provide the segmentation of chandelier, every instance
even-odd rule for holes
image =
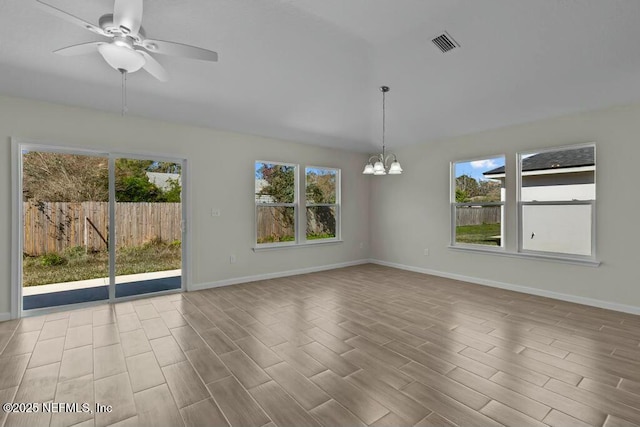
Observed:
[[[385,127],[386,113],[385,96],[388,91],[389,93],[389,87],[383,85],[380,89],[382,93],[382,153],[370,157],[363,171],[363,174],[372,175],[382,175],[391,174],[389,175],[401,174],[403,170],[398,162],[395,154],[390,153],[385,158]],[[393,158],[393,162],[388,167],[389,161],[389,160]]]

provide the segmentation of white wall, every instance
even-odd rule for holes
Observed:
[[[531,288],[537,292],[553,292],[631,306],[640,307],[640,290],[637,266],[639,257],[640,229],[638,218],[640,199],[637,195],[640,155],[640,104],[568,116],[474,134],[432,143],[425,143],[395,151],[405,171],[401,176],[374,177],[371,195],[371,229],[377,231],[372,246],[372,258],[421,269],[470,277],[486,282],[497,282]],[[541,260],[514,258],[457,251],[448,248],[450,238],[449,179],[449,162],[504,153],[507,157],[507,191],[511,200],[515,200],[516,182],[516,152],[588,142],[596,142],[598,155],[597,174],[597,256],[603,262],[599,268]],[[506,248],[516,251],[516,205],[508,202],[505,215]],[[424,255],[424,248],[429,248],[429,256]]]
[[[130,152],[167,154],[187,158],[189,167],[192,241],[192,285],[197,285],[248,276],[308,268],[365,259],[369,251],[369,225],[368,214],[370,181],[360,173],[367,155],[253,136],[130,117],[21,99],[0,96],[0,169],[2,176],[0,187],[0,315],[10,311],[11,240],[11,151],[10,136],[40,141],[52,141],[72,146]],[[254,235],[254,162],[259,159],[342,168],[342,244],[256,252],[252,251]],[[219,208],[223,215],[214,218],[210,214],[212,208]],[[229,264],[229,254],[237,255],[237,264]]]

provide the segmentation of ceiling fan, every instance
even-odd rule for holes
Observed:
[[[165,69],[149,53],[154,53],[210,61],[217,61],[219,56],[216,52],[194,46],[178,43],[147,38],[144,30],[141,25],[143,9],[143,0],[115,0],[114,13],[102,15],[97,26],[40,0],[36,0],[41,7],[48,12],[58,17],[80,26],[94,33],[112,39],[108,41],[88,42],[59,49],[53,52],[65,56],[81,55],[99,52],[109,65],[123,74],[135,72],[142,68],[158,80],[167,81],[168,75]]]

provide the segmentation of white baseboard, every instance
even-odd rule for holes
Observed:
[[[640,315],[640,307],[628,305],[573,295],[561,293],[535,288],[512,284],[485,279],[417,267],[373,259],[369,259],[370,263],[426,274],[492,287],[514,291],[534,295],[575,303],[606,309],[632,314]]]
[[[11,318],[11,313],[9,312],[0,312],[0,322],[10,320]]]
[[[264,280],[291,276],[311,273],[359,265],[366,264],[370,262],[367,258],[359,260],[335,264],[311,267],[300,269],[255,275],[232,278],[213,282],[190,285],[188,291],[196,291],[206,289]]]

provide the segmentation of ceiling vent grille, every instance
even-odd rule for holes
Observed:
[[[444,33],[432,39],[432,42],[440,49],[442,53],[448,52],[456,48],[461,47],[448,33],[444,32]]]

